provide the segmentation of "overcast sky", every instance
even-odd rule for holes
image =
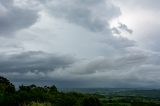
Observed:
[[[11,80],[15,85],[24,84],[31,84],[33,83],[42,85],[53,84],[57,85],[59,87],[99,87],[122,88],[160,88],[160,41],[159,43],[160,37],[160,0],[0,0],[0,75],[4,76]]]

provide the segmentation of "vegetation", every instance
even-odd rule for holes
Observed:
[[[34,85],[27,86],[21,85],[18,90],[15,90],[15,88],[13,84],[9,82],[9,80],[3,77],[0,77],[0,106],[160,106],[160,99],[158,98],[151,98],[142,96],[137,96],[133,95],[129,96],[124,92],[120,92],[116,94],[108,95],[96,94],[98,93],[92,94],[72,92],[66,92],[66,93],[58,91],[56,87],[57,86],[47,86],[41,87]],[[147,93],[143,91],[142,92],[138,91],[137,91],[136,95],[139,94],[148,94],[148,92]],[[130,93],[133,93],[133,91],[130,91]],[[157,94],[156,94],[156,97],[159,95]],[[149,92],[150,95],[152,93],[150,92]]]
[[[57,86],[47,86],[41,87],[34,85],[26,86],[22,85],[18,87],[20,88],[16,91],[14,85],[7,80],[6,78],[2,77],[0,77],[0,106],[100,106],[100,102],[98,98],[96,96],[72,92],[67,93],[59,92],[56,87]],[[87,105],[88,104],[90,105]]]

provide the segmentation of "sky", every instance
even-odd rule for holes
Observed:
[[[160,19],[159,21],[160,13],[160,0],[0,0],[0,75],[8,78],[13,83],[16,85],[27,84],[33,84],[43,85],[54,84],[58,87],[68,88],[77,87],[84,88],[88,87],[109,88],[160,88],[160,41],[159,43],[160,37]]]

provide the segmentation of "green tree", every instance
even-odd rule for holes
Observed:
[[[0,77],[0,93],[4,93],[8,94],[15,93],[15,88],[13,84],[11,83],[10,82],[8,79],[1,76]]]
[[[11,106],[12,103],[12,106],[17,106],[17,103],[15,97],[15,93],[16,93],[14,85],[11,83],[10,82],[8,79],[1,76],[0,77],[0,106]]]

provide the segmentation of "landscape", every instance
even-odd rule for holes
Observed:
[[[40,87],[33,84],[28,86],[22,85],[16,90],[14,85],[7,79],[3,77],[0,77],[0,106],[160,106],[160,90],[148,90],[142,89],[144,90],[134,89],[129,89],[107,88],[82,88],[66,89],[61,90],[57,89],[55,85],[49,86]]]
[[[0,106],[160,106],[160,23],[160,0],[0,0]]]

